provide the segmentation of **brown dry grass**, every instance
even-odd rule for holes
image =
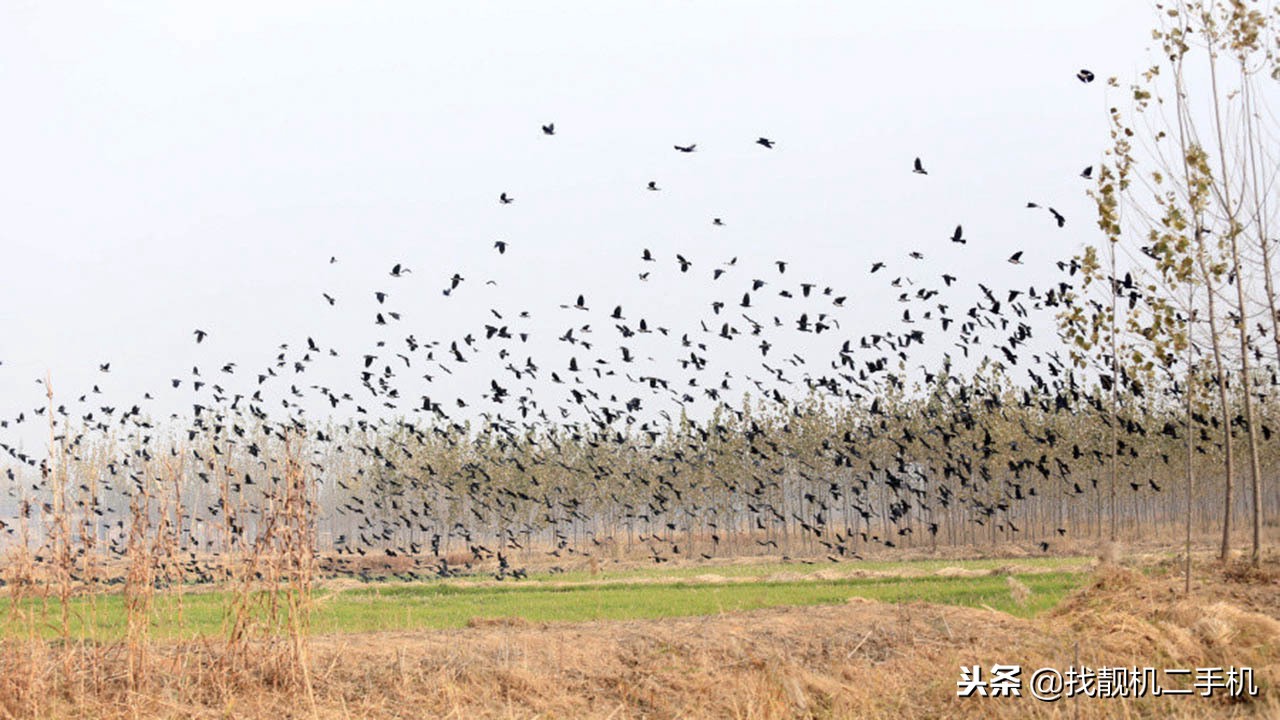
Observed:
[[[312,711],[288,671],[287,646],[261,644],[234,669],[220,665],[221,646],[155,644],[149,685],[129,693],[119,651],[85,649],[77,666],[94,669],[96,675],[47,689],[39,708],[50,717],[467,718],[869,717],[874,718],[997,717],[1280,717],[1280,563],[1273,559],[1259,573],[1206,565],[1191,598],[1178,595],[1179,579],[1156,566],[1150,575],[1114,566],[1098,569],[1087,586],[1043,618],[1025,620],[990,611],[922,604],[893,605],[860,600],[836,607],[776,609],[698,618],[544,625],[521,622],[478,622],[463,630],[318,637],[310,646],[316,707]],[[1251,702],[1229,702],[1222,698],[1172,697],[1134,701],[1082,699],[1049,705],[1029,698],[987,700],[955,697],[961,664],[1019,663],[1027,669],[1050,665],[1063,670],[1072,664],[1177,667],[1252,665],[1264,694]],[[14,645],[2,656],[5,670],[27,657]],[[4,715],[24,715],[30,707],[5,703]],[[0,699],[16,696],[0,680]]]

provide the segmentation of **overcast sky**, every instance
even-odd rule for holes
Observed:
[[[301,343],[308,335],[355,357],[372,342],[373,290],[387,290],[405,318],[395,332],[449,339],[476,327],[490,312],[531,311],[530,330],[561,333],[569,322],[558,307],[585,293],[603,328],[614,304],[671,324],[706,312],[712,298],[736,300],[749,278],[817,282],[849,297],[842,337],[856,337],[855,321],[888,326],[901,312],[886,281],[903,274],[932,285],[943,271],[962,277],[955,292],[982,280],[1006,288],[1050,279],[1051,262],[1098,238],[1081,170],[1098,161],[1106,141],[1107,75],[1132,76],[1145,62],[1153,11],[1145,2],[891,2],[425,3],[117,3],[110,6],[25,2],[0,3],[0,417],[40,402],[36,377],[50,371],[62,396],[99,384],[119,400],[159,389],[197,363],[262,363],[280,342]],[[1060,230],[1046,213],[1024,208],[1029,199],[1056,207],[1069,219]],[[733,274],[713,286],[710,271],[734,257]],[[441,294],[455,271],[467,279],[450,297]],[[947,242],[956,223],[964,223],[967,246]],[[413,269],[408,279],[387,277],[397,261]],[[1074,75],[1091,68],[1100,81],[1084,86]],[[682,276],[674,262],[678,252],[695,264]],[[1015,250],[1026,251],[1026,266],[1004,263]],[[198,348],[190,334],[198,326],[211,334]],[[659,263],[640,263],[641,249],[651,248]],[[885,273],[867,276],[874,261],[888,262]],[[753,143],[762,135],[777,141],[772,151]],[[676,153],[676,144],[697,143],[697,153]],[[492,249],[497,238],[511,243],[505,256]],[[910,173],[919,155],[930,175]],[[783,279],[772,262],[792,261]]]

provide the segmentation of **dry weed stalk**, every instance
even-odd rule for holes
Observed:
[[[48,510],[52,517],[46,523],[49,533],[48,544],[52,557],[52,563],[59,604],[59,630],[64,649],[71,646],[70,607],[74,569],[70,524],[68,520],[67,483],[65,448],[58,440],[53,391],[50,374],[46,374],[45,380],[49,434],[48,457],[43,467],[44,486],[52,490],[52,502]],[[64,676],[70,676],[69,656],[64,653]]]
[[[306,694],[310,708],[315,713],[316,703],[310,669],[309,641],[311,604],[315,570],[315,505],[312,494],[312,487],[303,464],[297,456],[298,444],[285,437],[285,454],[286,458],[284,512],[286,520],[281,554],[287,565],[288,627],[293,649],[293,668],[298,682]]]
[[[128,677],[131,690],[138,692],[145,688],[147,677],[147,653],[149,641],[151,613],[154,597],[154,565],[148,540],[151,533],[151,484],[145,476],[137,481],[130,495],[129,516],[130,521],[126,544],[127,568],[123,591],[126,620],[126,643],[128,663]]]
[[[39,635],[40,620],[35,611],[35,599],[43,585],[38,578],[31,546],[32,541],[30,523],[32,504],[24,489],[21,495],[18,523],[19,544],[9,552],[4,575],[9,593],[9,610],[4,624],[3,657],[9,671],[0,674],[0,682],[6,690],[4,694],[6,714],[15,715],[23,712],[36,717],[44,691],[42,667],[47,653],[45,644]]]

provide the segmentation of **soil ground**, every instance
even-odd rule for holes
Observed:
[[[208,645],[156,646],[152,659],[156,668],[143,694],[127,695],[108,691],[60,704],[55,715],[140,717],[363,718],[725,718],[1248,717],[1280,717],[1280,557],[1271,553],[1257,571],[1239,563],[1220,564],[1207,552],[1197,555],[1192,593],[1183,595],[1179,559],[1158,553],[1136,554],[1091,569],[1083,585],[1052,610],[1026,618],[992,610],[913,602],[889,603],[856,599],[840,605],[772,608],[707,616],[618,621],[532,623],[516,618],[476,620],[463,629],[320,635],[310,645],[312,696],[288,686],[265,660],[231,683],[192,674],[217,665],[217,649]],[[1251,667],[1257,696],[1229,697],[1227,691],[1134,698],[1075,697],[1050,703],[1030,697],[1030,674],[1040,667],[1066,672],[1071,667],[1155,667],[1156,680],[1168,689],[1190,689],[1198,667]],[[987,678],[992,664],[1016,664],[1022,667],[1022,697],[957,697],[962,666],[981,665]],[[1168,669],[1192,670],[1192,677],[1174,677]]]

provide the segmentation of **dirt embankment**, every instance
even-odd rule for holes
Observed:
[[[1205,565],[1189,598],[1172,568],[1101,568],[1057,609],[1037,619],[1020,619],[992,611],[913,603],[898,605],[856,600],[840,606],[774,609],[708,617],[646,621],[537,625],[519,621],[479,622],[464,630],[316,637],[310,650],[315,706],[300,690],[284,690],[268,662],[242,673],[235,683],[197,669],[217,666],[210,648],[155,649],[158,664],[173,658],[175,672],[153,675],[148,692],[130,697],[108,682],[97,699],[57,714],[90,716],[404,718],[656,718],[719,717],[750,718],[1225,717],[1280,717],[1280,562],[1273,559],[1259,573]],[[1251,666],[1261,694],[1254,698],[1182,696],[1042,701],[1029,697],[1028,675],[1041,666],[1066,671],[1071,665],[1176,668]],[[1023,698],[956,697],[961,665],[1021,664]],[[1172,684],[1189,688],[1190,679]]]

